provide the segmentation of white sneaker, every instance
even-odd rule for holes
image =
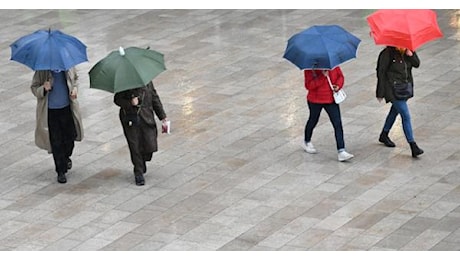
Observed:
[[[317,151],[311,142],[305,143],[304,141],[302,144],[303,149],[308,153],[313,154],[317,153]]]
[[[338,153],[338,160],[341,162],[346,161],[354,157],[354,155],[349,153],[345,151],[343,151]]]

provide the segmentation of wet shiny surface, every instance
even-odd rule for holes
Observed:
[[[375,63],[381,47],[373,44],[365,18],[372,10],[348,10],[0,10],[0,65],[0,250],[460,250],[460,136],[460,57],[460,13],[455,10],[438,10],[438,22],[444,34],[443,39],[427,43],[418,52],[422,66],[414,71],[415,97],[409,101],[415,138],[425,153],[420,159],[412,159],[398,119],[390,136],[398,147],[390,149],[377,142],[389,105],[379,104],[375,98]],[[74,35],[87,45],[89,61],[78,66],[81,86],[79,96],[86,138],[76,145],[67,184],[57,184],[52,157],[34,145],[35,109],[36,101],[29,89],[33,73],[26,67],[10,60],[10,44],[22,35],[50,27]],[[146,186],[135,186],[129,155],[112,94],[89,88],[88,72],[94,64],[120,46],[149,47],[164,54],[167,70],[153,80],[172,125],[172,134],[159,136],[159,151],[147,165]],[[357,58],[343,65],[348,98],[341,108],[347,149],[356,156],[350,163],[338,163],[332,128],[324,111],[312,138],[319,154],[306,154],[300,146],[308,113],[301,71],[282,58],[289,36],[314,24],[338,24],[362,39]]]

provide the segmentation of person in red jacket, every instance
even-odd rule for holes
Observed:
[[[342,123],[340,109],[339,105],[334,102],[333,93],[328,81],[327,76],[328,75],[335,91],[337,91],[343,87],[344,83],[344,77],[340,67],[336,67],[331,70],[304,70],[305,83],[305,87],[308,92],[306,97],[310,114],[305,127],[304,141],[301,145],[307,153],[318,153],[311,141],[313,131],[319,120],[320,114],[323,108],[325,109],[334,128],[337,149],[338,151],[338,160],[342,162],[353,158],[354,156],[346,151],[345,148]]]

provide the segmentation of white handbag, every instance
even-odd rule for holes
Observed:
[[[328,74],[325,74],[325,76],[326,76],[330,86],[333,92],[333,95],[335,103],[338,104],[342,103],[347,97],[347,96],[344,90],[343,89],[337,90],[339,91],[334,91],[334,89]]]

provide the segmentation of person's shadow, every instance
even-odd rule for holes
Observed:
[[[87,192],[108,194],[120,188],[131,183],[127,180],[127,176],[132,176],[125,174],[122,170],[114,168],[107,168],[78,183],[72,185],[68,192],[77,193],[81,193],[83,194]]]

